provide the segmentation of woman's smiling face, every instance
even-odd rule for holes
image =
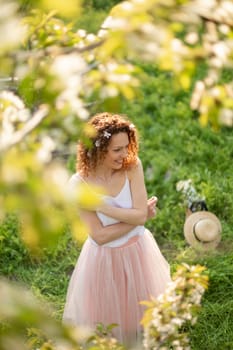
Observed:
[[[123,164],[123,160],[127,157],[128,153],[129,138],[127,133],[125,132],[121,132],[116,134],[112,135],[108,148],[106,155],[103,161],[103,165],[116,170],[121,168]]]

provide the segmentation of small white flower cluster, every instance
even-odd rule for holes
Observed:
[[[194,325],[197,320],[197,313],[200,308],[201,299],[208,284],[208,280],[207,276],[201,273],[206,269],[202,266],[191,266],[184,264],[179,267],[176,273],[173,280],[168,286],[163,294],[149,302],[149,307],[145,314],[144,318],[142,322],[144,326],[144,339],[143,344],[145,349],[152,350],[166,350],[170,349],[179,350],[190,350],[188,334],[182,333],[181,327],[185,325],[187,321]]]
[[[75,53],[71,54],[56,56],[51,66],[51,73],[57,76],[58,80],[61,85],[62,89],[56,100],[56,106],[59,111],[69,106],[71,113],[76,115],[82,120],[88,119],[89,113],[87,109],[85,108],[82,100],[79,96],[81,93],[82,80],[84,75],[88,69],[87,63],[85,61],[81,56]]]
[[[97,148],[100,147],[100,140],[98,139],[95,141],[95,145]]]
[[[11,140],[12,136],[17,130],[19,125],[26,122],[31,117],[30,112],[25,106],[22,100],[16,95],[10,91],[2,91],[0,94],[0,120],[2,120],[2,124],[0,126],[0,138],[1,142],[0,143],[2,146],[10,140]]]
[[[111,61],[104,63],[98,64],[98,71],[99,75],[104,83],[101,88],[100,93],[100,97],[104,99],[111,97],[115,97],[122,93],[124,95],[126,90],[131,89],[133,94],[133,87],[137,88],[139,85],[138,79],[134,73],[136,73],[135,67],[131,64],[122,64],[112,59]],[[124,89],[121,87],[124,86]],[[127,96],[128,92],[127,94],[125,96]]]
[[[46,135],[44,135],[41,139],[41,146],[37,152],[37,158],[40,162],[45,163],[47,163],[51,161],[52,157],[52,152],[56,149],[56,145],[54,141],[50,136]]]
[[[20,45],[24,39],[26,31],[17,13],[18,6],[16,1],[11,1],[0,1],[1,10],[0,15],[0,44],[1,54],[6,50],[12,50],[16,46]]]
[[[199,195],[192,184],[192,180],[190,179],[186,180],[182,180],[178,181],[176,185],[176,189],[178,192],[182,192],[182,193],[184,196],[188,206],[190,209],[191,205],[195,202],[202,201],[205,199]]]
[[[104,137],[108,139],[111,137],[111,133],[110,133],[105,130],[103,134]]]
[[[207,0],[204,2],[200,0],[190,1],[186,9],[191,13],[199,20],[205,18],[205,29],[202,34],[197,35],[193,30],[186,37],[186,41],[189,45],[201,43],[207,59],[208,65],[208,70],[203,80],[196,82],[192,95],[190,103],[191,109],[200,111],[200,121],[203,126],[207,125],[209,118],[215,124],[216,117],[213,113],[213,106],[215,106],[217,111],[217,123],[229,127],[233,127],[233,115],[232,106],[228,105],[228,101],[232,100],[233,96],[232,85],[232,81],[225,83],[220,82],[221,80],[222,69],[232,67],[232,56],[233,42],[230,34],[233,23],[233,4],[231,0],[218,1],[214,0]]]
[[[103,137],[109,139],[111,137],[111,133],[105,130],[104,129],[103,136]],[[98,139],[95,141],[95,145],[97,148],[100,147],[101,142],[100,139]]]

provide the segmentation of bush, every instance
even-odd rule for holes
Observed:
[[[14,273],[17,267],[25,263],[30,263],[30,257],[27,250],[23,244],[20,238],[19,233],[19,223],[16,215],[10,214],[0,223],[0,273],[14,278]]]

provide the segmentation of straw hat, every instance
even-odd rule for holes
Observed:
[[[184,233],[186,241],[192,246],[201,246],[207,249],[210,248],[215,248],[219,243],[221,239],[221,235],[222,229],[221,224],[219,220],[213,213],[206,211],[199,211],[193,213],[187,217],[184,226]]]

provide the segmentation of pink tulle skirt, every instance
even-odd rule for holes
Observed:
[[[63,317],[63,322],[95,329],[96,323],[103,323],[104,325],[117,324],[112,330],[113,336],[123,343],[132,343],[140,341],[142,331],[140,323],[143,315],[144,307],[139,301],[149,300],[151,296],[155,297],[164,292],[167,284],[170,280],[170,270],[167,262],[161,253],[151,233],[146,229],[143,235],[135,237],[122,247],[113,248],[94,245],[90,240],[86,241],[83,247],[69,284]]]

